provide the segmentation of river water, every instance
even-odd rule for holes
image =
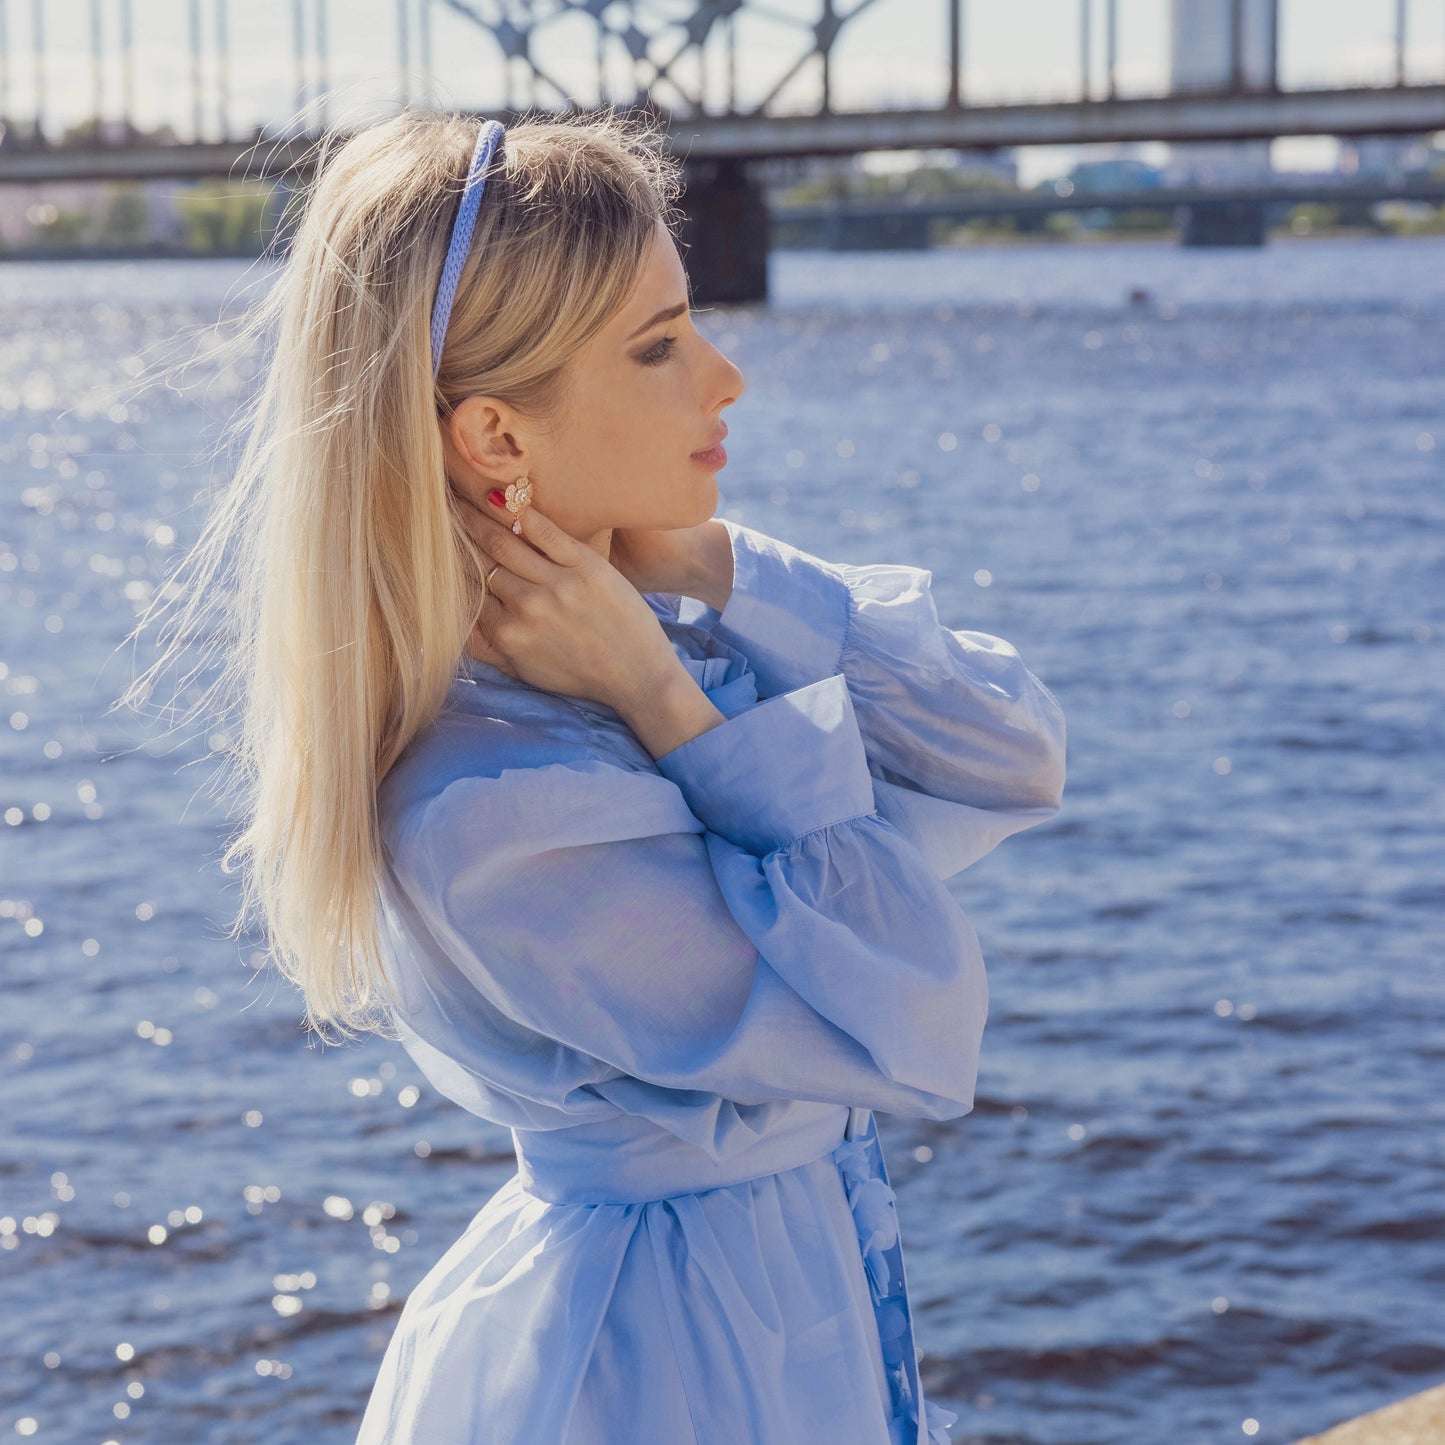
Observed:
[[[1070,775],[1062,813],[953,880],[989,959],[991,1010],[974,1113],[946,1124],[882,1116],[930,1395],[959,1412],[955,1445],[1286,1442],[1445,1378],[1445,976],[1445,768],[1445,240],[1281,241],[1262,251],[1203,253],[1150,244],[774,257],[772,304],[714,309],[700,322],[747,373],[721,478],[724,512],[828,557],[929,566],[944,621],[1005,636],[1059,696],[1069,719]],[[311,1045],[289,987],[252,972],[249,944],[226,938],[238,895],[216,866],[226,821],[206,788],[205,739],[163,741],[140,719],[106,710],[136,665],[122,643],[144,599],[197,529],[211,441],[234,401],[238,378],[202,365],[172,389],[132,379],[237,300],[245,263],[0,265],[0,954],[4,1128],[0,1156],[0,1432],[55,1442],[348,1442],[404,1295],[513,1170],[508,1137],[437,1098],[395,1044]]]

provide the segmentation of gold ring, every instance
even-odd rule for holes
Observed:
[[[495,564],[485,575],[485,580],[488,587],[490,587],[492,577],[496,571],[501,570],[501,564]]]

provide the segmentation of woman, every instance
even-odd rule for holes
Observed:
[[[410,112],[353,136],[322,167],[268,310],[277,346],[236,487],[197,550],[202,583],[238,550],[231,677],[245,688],[246,829],[234,845],[279,966],[302,987],[313,1027],[391,1028],[438,1091],[515,1134],[517,1171],[407,1299],[372,1390],[357,1445],[682,1445],[946,1445],[953,1415],[923,1400],[894,1207],[871,1110],[942,1121],[970,1111],[988,992],[975,934],[943,880],[1060,807],[1065,729],[1058,703],[1003,640],[939,623],[925,569],[830,563],[743,525],[715,518],[723,411],[743,392],[742,374],[693,327],[674,230],[678,176],[657,135],[617,116],[514,126]]]

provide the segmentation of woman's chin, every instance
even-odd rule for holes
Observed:
[[[703,488],[693,525],[698,525],[712,518],[716,511],[719,500],[719,491],[715,475],[710,474],[711,484]]]
[[[675,520],[667,525],[677,528],[699,525],[714,516],[719,500],[719,492],[715,475],[695,468],[694,473],[673,495]]]

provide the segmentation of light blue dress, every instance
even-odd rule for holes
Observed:
[[[945,882],[1008,836],[1057,814],[1064,784],[1064,719],[1056,699],[1002,639],[941,625],[924,568],[832,563],[730,521],[736,580],[723,612],[671,593],[647,596],[684,664],[727,720],[654,761],[610,707],[529,687],[465,656],[442,713],[391,770],[377,794],[386,860],[380,909],[404,1046],[441,1094],[514,1132],[517,1170],[409,1296],[379,1369],[357,1445],[948,1445],[954,1414],[923,1400],[895,1208],[872,1111],[943,1121],[971,1110],[988,989],[976,934]]]

